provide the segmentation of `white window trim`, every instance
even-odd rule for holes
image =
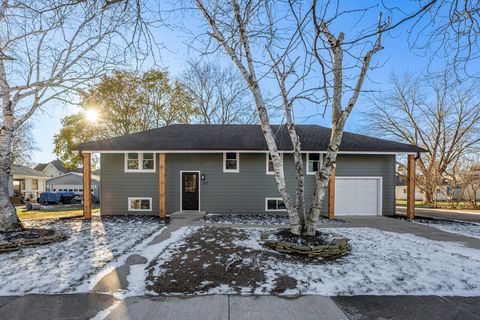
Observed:
[[[150,197],[128,197],[128,211],[137,211],[148,212],[152,211],[152,198]],[[131,200],[149,200],[150,205],[150,209],[135,209],[131,208]]]
[[[286,209],[268,209],[268,201],[271,200],[279,200],[283,201],[284,200],[280,197],[275,198],[273,197],[268,197],[270,198],[265,198],[265,211],[268,212],[284,212],[288,210]]]
[[[157,154],[154,152],[126,152],[124,155],[124,172],[135,172],[140,173],[138,172],[149,173],[156,172],[156,160]],[[136,153],[138,154],[139,168],[141,165],[142,169],[128,169],[128,153]],[[153,169],[143,169],[143,154],[145,153],[152,153],[153,155],[153,159],[154,165]]]
[[[307,160],[306,164],[307,170],[306,169],[307,175],[314,175],[317,173],[313,171],[310,171],[309,168],[310,154],[317,154],[317,152],[310,152],[312,153],[307,153]],[[319,168],[322,164],[323,166],[323,154],[319,152],[318,151],[319,157]]]
[[[273,175],[276,173],[273,171],[269,171],[269,157],[270,153],[266,153],[266,174],[269,175]],[[283,164],[283,155],[284,154],[280,153],[280,158]]]
[[[240,159],[239,152],[224,152],[223,155],[223,172],[226,173],[239,173],[240,163]],[[226,169],[226,154],[229,153],[234,153],[236,154],[237,168],[235,169]]]

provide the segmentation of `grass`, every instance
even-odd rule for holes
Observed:
[[[450,203],[446,202],[437,202],[435,206],[423,203],[423,201],[415,201],[415,207],[420,208],[430,208],[443,209],[447,209],[460,210],[468,212],[480,212],[480,209],[473,209],[471,203],[459,203],[459,204],[456,208],[452,208]],[[396,205],[399,206],[406,206],[407,204],[407,200],[396,200]]]
[[[396,200],[396,205],[399,206],[406,206],[407,204],[407,200]],[[415,206],[418,207],[428,207],[428,205],[424,204],[420,199],[419,201],[415,201]]]
[[[59,218],[78,217],[83,215],[83,210],[79,209],[60,211],[26,211],[22,209],[17,208],[17,214],[21,220],[30,219],[52,219]],[[100,208],[92,208],[92,213],[97,215],[100,211]]]

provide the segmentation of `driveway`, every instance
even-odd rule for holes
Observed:
[[[294,298],[282,298],[274,296],[249,296],[221,295],[189,297],[131,297],[120,301],[109,295],[87,294],[72,294],[70,295],[29,295],[21,297],[1,297],[0,302],[0,314],[2,319],[22,320],[39,319],[90,319],[96,315],[95,319],[107,319],[148,320],[152,319],[173,320],[202,320],[207,319],[242,320],[246,319],[267,320],[316,320],[329,319],[342,320],[385,319],[395,320],[412,319],[449,320],[458,319],[467,320],[480,319],[480,297],[401,296],[342,296],[336,297],[314,296],[305,296]]]
[[[457,210],[440,209],[426,208],[415,208],[416,215],[425,217],[445,219],[458,220],[469,222],[480,222],[480,209],[478,213],[472,212],[468,212]],[[406,215],[406,207],[397,206],[397,213],[402,215]]]

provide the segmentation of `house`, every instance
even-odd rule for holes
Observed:
[[[45,190],[54,192],[61,191],[67,191],[74,192],[79,195],[83,195],[83,174],[75,172],[69,172],[58,176],[47,179],[45,183]],[[100,198],[100,175],[92,175],[91,180],[91,193],[97,202]]]
[[[44,173],[31,168],[26,166],[18,165],[11,165],[11,180],[13,182],[9,184],[10,187],[9,194],[11,197],[15,195],[21,195],[28,201],[36,202],[41,192],[45,191],[45,182],[48,177]]]
[[[101,153],[101,213],[105,215],[126,214],[139,214],[162,215],[178,211],[205,211],[215,213],[251,213],[284,212],[285,208],[276,187],[272,164],[261,128],[257,125],[173,125],[114,138],[84,143],[77,146],[76,150],[82,153],[84,160],[84,172],[88,178],[91,153]],[[399,143],[352,133],[345,132],[337,161],[334,194],[335,215],[391,215],[395,213],[395,167],[397,154],[409,154],[412,164],[417,153],[426,151],[413,145]],[[329,142],[331,129],[313,125],[298,125],[297,131],[302,143],[306,172],[305,187],[306,205],[309,206],[315,183],[315,173],[322,161]],[[286,179],[290,192],[294,195],[294,166],[291,143],[285,126],[272,126],[284,162]],[[328,204],[326,200],[321,212],[327,214]],[[84,207],[86,217],[89,213],[88,203]]]
[[[34,169],[42,172],[48,177],[56,177],[64,174],[69,172],[71,171],[67,169],[62,161],[57,159],[52,161],[48,163],[41,163],[37,165]]]

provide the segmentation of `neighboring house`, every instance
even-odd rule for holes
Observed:
[[[28,201],[36,202],[41,192],[45,191],[45,182],[48,177],[44,173],[31,168],[26,166],[16,165],[11,165],[11,177],[12,183],[9,184],[10,188],[9,192],[10,196],[17,195],[21,195]]]
[[[165,127],[105,140],[89,142],[77,146],[76,150],[86,152],[97,152],[101,154],[101,212],[106,215],[123,214],[147,214],[158,215],[160,211],[160,184],[165,185],[166,212],[187,211],[204,211],[216,213],[257,213],[286,211],[277,189],[267,146],[259,125],[173,125]],[[395,213],[395,167],[397,154],[414,154],[425,151],[416,146],[345,132],[337,161],[335,195],[335,215],[391,215]],[[296,129],[302,143],[306,172],[305,187],[306,205],[309,209],[315,182],[315,173],[322,161],[329,142],[331,129],[312,125],[297,125]],[[276,133],[278,147],[283,156],[286,180],[291,194],[295,193],[295,174],[291,143],[285,126],[273,126],[272,130]],[[165,181],[159,178],[165,167]],[[327,202],[325,200],[322,211],[327,213]]]
[[[74,192],[79,195],[83,195],[83,174],[75,172],[69,172],[62,175],[52,178],[46,180],[46,191],[54,191],[52,192],[61,191],[69,191]],[[92,193],[96,200],[100,200],[100,176],[96,175],[92,175],[91,193]]]
[[[38,164],[34,169],[42,172],[48,177],[56,177],[64,174],[69,172],[71,171],[67,169],[62,161],[57,159],[52,161],[48,163],[44,163]]]

